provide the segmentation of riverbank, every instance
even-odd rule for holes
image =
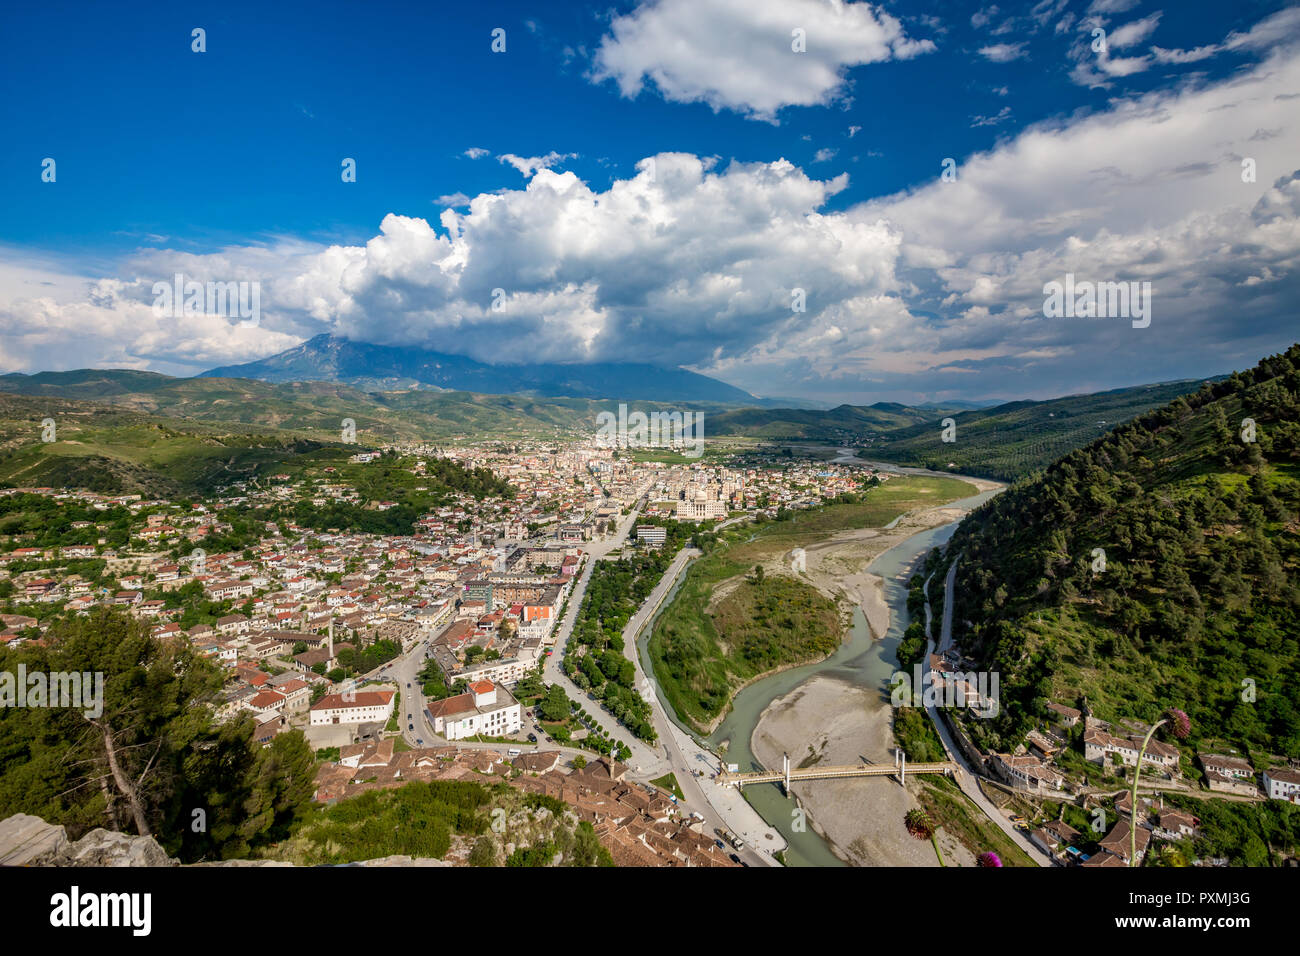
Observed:
[[[806,549],[806,578],[822,593],[853,606],[861,607],[874,638],[882,639],[890,627],[890,611],[884,595],[884,579],[866,569],[882,554],[918,533],[955,522],[965,514],[964,509],[942,506],[905,513],[890,528],[872,529],[852,529],[838,532]]]
[[[887,697],[879,691],[820,674],[773,701],[764,710],[749,741],[754,757],[767,768],[781,768],[783,754],[788,753],[793,766],[837,765],[893,762],[892,710]],[[807,813],[808,827],[828,840],[835,855],[856,866],[939,866],[932,843],[911,838],[902,821],[907,811],[921,806],[912,792],[913,782],[905,789],[893,778],[851,778],[793,784],[792,790],[800,805]],[[940,830],[938,843],[947,865],[974,865],[973,855],[954,838]]]

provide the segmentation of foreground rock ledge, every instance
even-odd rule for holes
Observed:
[[[0,866],[101,867],[160,867],[185,865],[168,856],[154,839],[98,828],[74,842],[69,840],[64,826],[51,824],[34,815],[16,814],[0,822]],[[389,856],[354,864],[360,866],[452,866],[448,861],[404,856]],[[268,866],[287,867],[293,864],[280,861],[254,860],[233,860],[214,863],[194,865],[235,867]]]

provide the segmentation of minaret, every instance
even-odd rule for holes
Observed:
[[[329,621],[328,629],[327,648],[330,659],[333,659],[334,617],[335,616],[331,615]]]

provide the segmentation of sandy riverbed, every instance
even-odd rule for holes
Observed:
[[[792,766],[822,766],[893,762],[892,712],[883,693],[855,686],[834,678],[818,675],[769,705],[758,722],[751,739],[752,752],[766,768],[780,769],[783,753],[790,753]],[[850,778],[793,784],[794,794],[807,813],[809,826],[827,838],[838,856],[857,866],[939,866],[932,843],[911,838],[903,824],[904,814],[919,805],[912,793],[913,782],[904,791],[895,778]],[[972,854],[941,830],[937,841],[948,865],[974,865]]]
[[[806,549],[806,577],[821,592],[862,608],[873,636],[878,639],[884,636],[889,626],[890,612],[884,598],[882,578],[865,569],[884,552],[919,532],[958,520],[965,512],[960,508],[938,507],[907,513],[890,529],[854,529],[838,532]]]

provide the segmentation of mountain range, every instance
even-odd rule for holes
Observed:
[[[322,333],[291,349],[254,362],[211,369],[198,376],[253,379],[277,383],[311,381],[341,382],[369,390],[433,389],[494,394],[530,393],[545,397],[616,398],[661,401],[698,401],[762,404],[762,400],[741,389],[689,370],[637,363],[490,365],[466,357],[423,349],[368,344]]]

